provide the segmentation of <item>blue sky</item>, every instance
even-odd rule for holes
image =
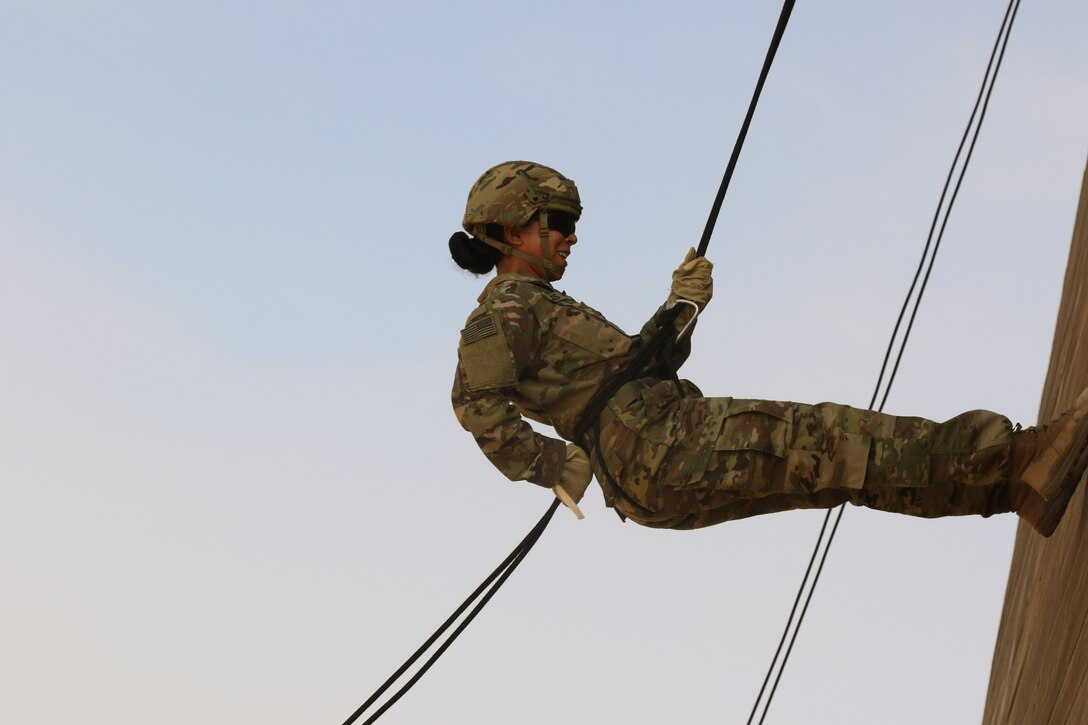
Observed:
[[[0,714],[3,722],[340,723],[510,550],[549,504],[542,490],[500,478],[457,424],[448,405],[458,332],[484,282],[456,269],[445,251],[472,181],[492,163],[523,157],[554,166],[578,181],[586,209],[564,288],[633,332],[667,295],[670,272],[699,237],[779,11],[772,3],[484,3],[0,2],[0,375],[10,383],[0,398]],[[709,394],[865,405],[1005,6],[980,0],[889,4],[841,1],[797,6],[713,239],[717,297],[700,325],[685,373]],[[560,515],[520,570],[447,656],[383,722],[738,722],[747,716],[820,523],[820,513],[794,512],[692,532],[660,532],[620,523],[591,488],[583,523]],[[887,410],[941,419],[980,406],[1034,423],[1088,147],[1088,7],[1076,0],[1022,6],[984,130]],[[849,509],[768,723],[964,723],[980,719],[1016,519],[925,521]]]

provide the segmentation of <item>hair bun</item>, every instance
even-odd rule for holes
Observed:
[[[461,268],[478,275],[487,273],[494,269],[502,253],[474,237],[470,237],[465,231],[457,231],[449,239],[449,248],[452,258]]]

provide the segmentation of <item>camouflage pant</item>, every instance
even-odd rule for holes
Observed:
[[[594,468],[610,506],[642,525],[665,528],[695,528],[755,515],[800,508],[828,508],[847,502],[881,510],[926,517],[974,514],[986,516],[1012,510],[1015,492],[1009,478],[1010,420],[989,411],[970,411],[942,423],[914,417],[900,417],[828,403],[814,405],[728,398],[680,397],[671,383],[638,381],[623,388],[601,415],[599,444],[594,447]]]

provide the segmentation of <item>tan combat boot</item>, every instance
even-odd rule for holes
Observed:
[[[1017,514],[1043,536],[1050,536],[1058,525],[1088,465],[1088,388],[1081,393],[1073,407],[1048,424],[1014,432],[1012,439],[1012,473],[1027,487],[1016,509]]]

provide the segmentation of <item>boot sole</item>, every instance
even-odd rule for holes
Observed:
[[[1072,470],[1078,466],[1088,443],[1088,416],[1085,416],[1078,424],[1065,454],[1047,473],[1046,481],[1038,492],[1048,502],[1058,500],[1063,496],[1068,485],[1068,478]]]
[[[1077,441],[1082,446],[1078,456],[1070,455],[1060,464],[1058,473],[1048,483],[1046,487],[1047,493],[1057,487],[1057,495],[1046,503],[1044,513],[1034,527],[1043,537],[1048,537],[1054,532],[1064,515],[1070,501],[1077,489],[1088,465],[1088,444],[1081,440],[1082,436],[1088,429],[1088,421],[1084,422],[1078,432]]]

